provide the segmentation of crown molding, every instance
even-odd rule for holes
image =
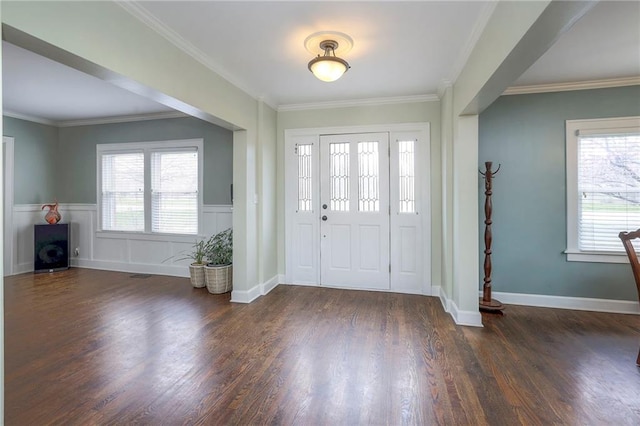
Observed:
[[[367,106],[375,106],[395,104],[406,103],[431,102],[435,102],[440,100],[438,96],[433,94],[429,94],[427,95],[420,95],[396,97],[379,98],[375,98],[355,100],[332,101],[302,104],[291,104],[278,106],[277,112],[306,110],[339,108]]]
[[[152,14],[136,1],[117,1],[116,3],[126,11],[145,25],[163,37],[179,49],[230,83],[256,100],[260,98],[265,98],[265,95],[250,87],[244,82],[238,79],[232,74],[223,69],[201,50],[185,39],[172,29]],[[276,104],[270,99],[263,99],[263,102],[277,110]]]
[[[74,120],[56,121],[27,115],[4,110],[2,115],[9,117],[32,122],[57,127],[69,127],[120,123],[129,122],[166,119],[190,117],[189,115],[175,111],[123,116]]]
[[[70,127],[94,125],[110,124],[130,122],[154,120],[158,120],[190,117],[189,115],[176,111],[171,111],[167,112],[161,112],[157,113],[110,117],[90,119],[70,120],[56,122],[57,127]]]
[[[442,79],[438,85],[437,91],[437,95],[439,99],[442,99],[447,89],[453,87],[453,82],[447,79]]]
[[[18,113],[6,109],[1,113],[5,116],[13,118],[32,122],[45,125],[54,126],[58,127],[58,123],[54,121],[42,118],[32,116],[24,114]]]
[[[595,80],[564,83],[541,84],[537,85],[517,86],[508,87],[502,94],[505,95],[531,94],[580,90],[622,87],[627,86],[640,85],[640,76],[635,77],[630,77],[613,79]]]

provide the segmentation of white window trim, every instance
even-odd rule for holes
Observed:
[[[566,174],[567,186],[566,190],[567,210],[567,248],[565,252],[568,261],[611,263],[628,263],[628,258],[621,243],[619,253],[591,251],[581,251],[578,246],[578,202],[577,198],[578,178],[578,136],[581,132],[589,134],[606,133],[614,129],[640,129],[640,116],[625,117],[593,119],[566,120]]]
[[[125,237],[130,238],[135,235],[143,236],[157,236],[163,240],[182,241],[184,237],[189,237],[190,241],[203,233],[203,178],[204,164],[203,139],[185,139],[180,140],[103,144],[96,144],[96,150],[97,178],[96,182],[97,208],[97,214],[96,235],[102,238],[120,238]],[[150,196],[149,155],[151,151],[194,148],[198,150],[198,195],[197,199],[198,225],[197,234],[179,234],[151,232],[151,212],[148,207]],[[103,230],[101,226],[102,222],[101,213],[102,163],[101,158],[102,154],[115,153],[140,152],[144,152],[145,158],[145,232]]]

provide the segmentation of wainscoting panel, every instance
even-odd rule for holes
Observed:
[[[41,210],[41,205],[33,206],[31,205],[27,206],[22,205],[14,207],[13,214],[13,234],[14,242],[13,246],[16,247],[17,252],[13,256],[14,262],[11,273],[13,274],[33,271],[34,267],[34,224],[45,223],[44,218],[45,212]]]
[[[205,235],[209,236],[232,227],[232,207],[225,205],[208,205],[203,207],[203,231]]]
[[[154,273],[187,277],[189,260],[179,260],[185,251],[190,251],[195,241],[200,238],[206,238],[232,226],[232,207],[228,205],[208,205],[203,207],[203,235],[190,237],[181,236],[149,235],[130,233],[97,232],[97,206],[93,204],[60,204],[59,209],[62,216],[62,222],[70,224],[70,265],[88,268],[102,269],[141,273]],[[15,274],[33,271],[33,225],[45,223],[41,205],[15,205],[13,212],[13,239],[18,251],[13,255],[14,263],[11,270],[5,273]]]
[[[94,241],[94,256],[92,260],[96,260],[118,262],[127,262],[130,257],[129,249],[128,246],[129,240],[124,238],[122,239],[100,238],[99,236]]]
[[[96,229],[97,217],[97,210],[95,205],[89,204],[67,204],[62,207],[63,221],[70,224],[70,251],[72,259],[75,257],[82,259],[94,259],[93,250],[95,232],[89,232]],[[77,256],[74,254],[77,247],[79,253]]]

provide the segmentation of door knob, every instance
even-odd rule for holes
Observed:
[[[323,204],[322,207],[323,209],[327,209],[327,204]]]
[[[327,216],[325,215],[323,215],[322,218],[323,221],[327,221]]]

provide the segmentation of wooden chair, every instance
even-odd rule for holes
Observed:
[[[638,256],[632,244],[632,240],[637,238],[640,239],[640,229],[630,232],[620,232],[619,236],[624,246],[630,261],[631,266],[637,287],[639,300],[640,300],[640,262]],[[636,362],[640,367],[640,351]]]

